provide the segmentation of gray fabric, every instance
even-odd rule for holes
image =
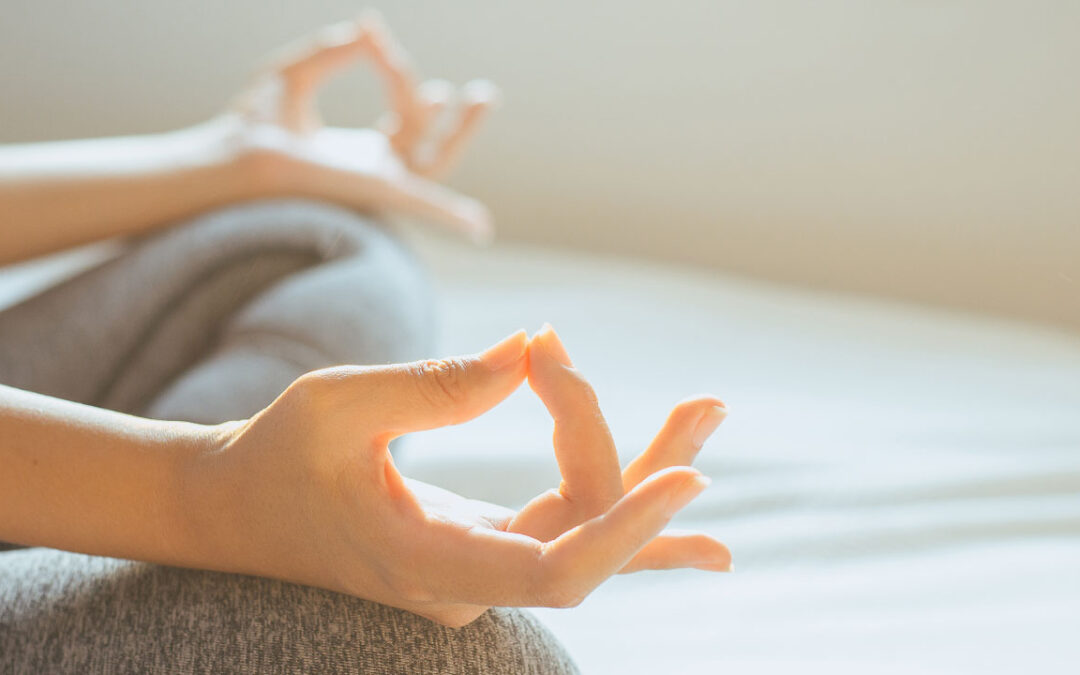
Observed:
[[[338,363],[406,361],[430,354],[433,329],[430,293],[423,271],[397,241],[367,221],[334,206],[295,201],[260,202],[215,212],[146,240],[126,254],[0,313],[0,382],[97,406],[156,417],[211,422],[247,417],[264,406],[301,372]]]
[[[334,364],[398,362],[431,355],[434,330],[430,294],[425,275],[410,254],[383,229],[352,213],[326,205],[291,200],[253,203],[218,211],[140,242],[123,255],[0,313],[0,382],[85,403],[153,417],[210,423],[246,417],[263,407],[302,372]],[[525,611],[495,609],[463,630],[450,630],[406,612],[335,593],[270,580],[172,568],[42,549],[0,552],[0,672],[479,673],[576,673],[562,646]]]
[[[447,673],[547,674],[575,672],[570,660],[530,613],[495,608],[462,629],[447,629],[410,613],[323,590],[252,577],[186,570],[40,549],[27,549],[0,554],[0,668],[3,673]]]

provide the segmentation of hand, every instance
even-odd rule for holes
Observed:
[[[266,409],[247,421],[222,425],[209,449],[182,462],[179,503],[188,509],[178,558],[193,566],[274,577],[344,592],[410,610],[449,625],[463,625],[491,606],[573,606],[611,574],[622,571],[687,565],[725,570],[731,559],[723,545],[702,535],[656,537],[674,514],[704,489],[707,480],[691,468],[667,465],[692,457],[693,432],[687,422],[694,405],[679,407],[650,449],[626,469],[627,492],[612,484],[602,419],[588,411],[569,415],[576,402],[568,397],[587,391],[584,381],[564,365],[546,360],[554,333],[544,332],[529,349],[522,332],[475,356],[388,366],[332,368],[303,375]],[[530,359],[532,353],[531,382],[555,411],[563,488],[534,500],[519,514],[403,478],[386,449],[390,440],[404,433],[460,423],[485,412],[512,392],[525,377]],[[584,473],[590,465],[601,469],[602,495],[593,495]],[[606,455],[575,465],[572,448],[582,457]]]
[[[723,402],[709,395],[690,398],[677,405],[652,443],[621,472],[613,441],[591,386],[574,367],[559,337],[550,326],[545,326],[529,343],[529,383],[547,407],[555,421],[554,446],[563,480],[560,486],[533,499],[518,513],[492,504],[464,498],[423,483],[410,482],[410,487],[422,502],[444,512],[454,512],[460,522],[528,535],[542,542],[550,542],[580,524],[607,513],[619,500],[649,477],[672,467],[690,465],[706,441],[728,414]],[[619,569],[619,573],[687,567],[724,572],[733,570],[731,552],[720,542],[705,533],[668,530],[654,537]],[[452,625],[464,625],[481,615],[488,607],[471,605],[441,606],[428,617]],[[560,606],[573,606],[582,600],[587,590],[576,595],[570,594]]]
[[[413,216],[438,223],[478,240],[487,240],[493,232],[489,213],[481,203],[446,188],[432,180],[448,172],[499,96],[495,86],[485,81],[471,81],[462,89],[455,123],[446,133],[436,134],[437,123],[456,97],[453,85],[437,79],[418,85],[409,64],[409,58],[384,25],[378,14],[368,11],[356,20],[332,25],[290,49],[240,97],[225,120],[233,151],[242,159],[238,164],[259,184],[255,191],[306,196],[327,200],[360,210],[383,211]],[[392,109],[374,130],[324,127],[315,105],[318,89],[329,77],[360,60],[368,60],[386,85]]]

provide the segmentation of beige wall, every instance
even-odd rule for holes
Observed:
[[[1080,328],[1080,2],[1037,0],[869,0],[646,3],[632,0],[516,2],[382,2],[383,9],[426,73],[457,79],[486,74],[502,84],[508,101],[454,182],[492,204],[505,237],[693,262],[764,277],[997,311]],[[43,1],[4,0],[0,26],[0,141],[158,130],[194,122],[216,111],[266,51],[316,25],[352,14],[359,5],[336,0]],[[356,74],[335,86],[326,99],[332,122],[358,124],[377,109],[370,78]]]

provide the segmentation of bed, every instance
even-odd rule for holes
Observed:
[[[429,265],[442,302],[441,342],[445,354],[476,351],[520,326],[534,331],[546,320],[558,329],[579,367],[594,384],[624,458],[641,451],[674,403],[693,393],[715,392],[728,402],[732,414],[702,452],[698,466],[715,480],[709,490],[676,519],[676,526],[706,530],[730,544],[738,570],[729,576],[690,571],[631,574],[609,581],[574,610],[536,610],[588,673],[850,673],[1077,672],[1080,667],[1080,337],[1035,326],[867,298],[831,295],[652,263],[501,244],[487,251],[418,236],[415,243]],[[558,482],[546,412],[525,386],[492,413],[466,425],[412,436],[401,452],[400,466],[407,474],[476,497],[515,506]],[[0,305],[102,254],[93,249],[0,271]]]
[[[716,534],[733,549],[737,572],[728,576],[692,571],[631,574],[609,581],[575,610],[538,610],[587,673],[843,673],[1080,672],[1080,337],[1023,324],[873,299],[828,295],[668,266],[518,247],[481,251],[441,243],[422,247],[442,294],[444,345],[447,353],[471,352],[518,327],[534,330],[548,320],[558,329],[580,369],[593,381],[623,457],[640,453],[674,403],[693,392],[716,392],[730,405],[731,416],[705,447],[698,464],[715,482],[675,523]],[[415,436],[403,457],[403,471],[472,496],[514,504],[556,483],[549,419],[526,386],[502,407],[469,425]]]

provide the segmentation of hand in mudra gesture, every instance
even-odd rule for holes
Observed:
[[[467,624],[491,606],[574,606],[613,573],[688,567],[719,571],[730,570],[731,556],[724,545],[706,534],[662,532],[672,516],[702,491],[708,481],[688,465],[727,411],[713,396],[680,402],[647,450],[622,469],[592,388],[573,366],[557,335],[548,327],[529,341],[521,331],[478,355],[387,366],[328,368],[302,376],[264,410],[248,420],[218,426],[207,449],[187,459],[182,471],[183,503],[199,505],[185,526],[195,566],[268,576],[323,587],[403,608],[453,627]],[[388,442],[405,433],[461,423],[482,414],[514,391],[526,377],[555,420],[554,446],[562,478],[560,486],[531,500],[520,512],[463,497],[400,475],[389,453]]]
[[[258,185],[258,191],[273,194],[294,194],[331,201],[360,210],[397,213],[438,223],[479,241],[492,236],[491,218],[485,205],[436,183],[454,165],[484,116],[497,102],[498,90],[486,81],[474,80],[458,91],[444,80],[417,82],[408,57],[375,12],[366,12],[359,19],[329,26],[290,47],[238,97],[231,110],[224,117],[234,148],[249,165],[247,172]],[[361,61],[369,63],[385,84],[391,109],[373,129],[325,127],[316,106],[318,90],[331,76]],[[453,114],[454,122],[444,130],[438,122],[442,116]]]

